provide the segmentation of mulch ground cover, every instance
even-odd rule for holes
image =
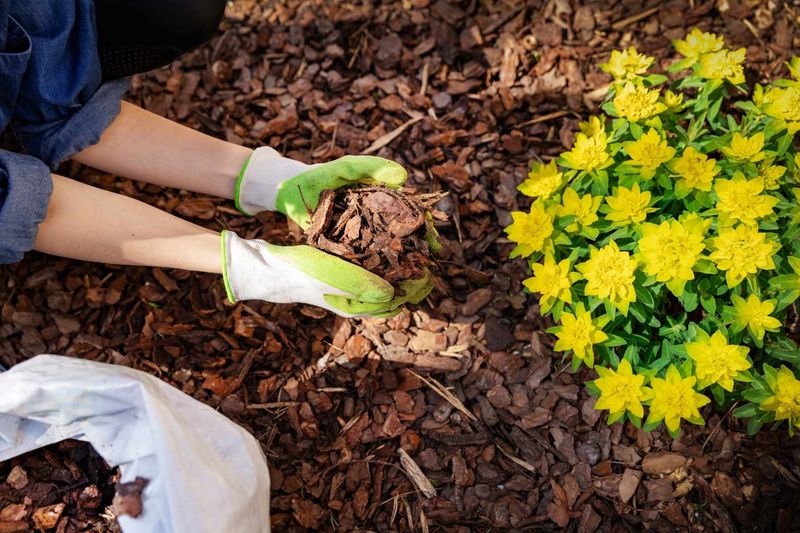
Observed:
[[[627,424],[608,426],[581,385],[588,371],[573,375],[553,346],[534,298],[522,293],[525,264],[505,259],[512,246],[501,237],[511,211],[523,207],[515,190],[531,160],[548,160],[571,145],[579,119],[597,110],[610,78],[596,67],[613,49],[632,45],[667,64],[673,56],[670,42],[695,26],[723,34],[731,47],[747,47],[750,83],[787,75],[782,62],[798,51],[799,3],[738,0],[652,2],[503,1],[261,2],[242,0],[230,3],[222,30],[213,41],[167,68],[133,79],[130,100],[210,134],[252,146],[267,144],[309,163],[368,152],[396,160],[410,170],[410,185],[421,192],[449,192],[435,207],[448,217],[437,225],[443,239],[435,290],[422,306],[389,320],[344,320],[314,308],[255,302],[227,305],[219,277],[180,271],[95,265],[30,254],[21,264],[0,269],[0,361],[8,366],[45,351],[130,366],[156,375],[242,424],[262,442],[271,467],[273,525],[276,531],[520,531],[544,529],[582,531],[790,531],[799,529],[800,441],[781,430],[748,437],[742,424],[725,413],[707,414],[707,427],[688,427],[677,441],[659,430],[648,435]],[[69,164],[63,172],[101,187],[129,195],[209,227],[285,243],[302,243],[302,232],[277,215],[239,216],[230,202],[136,183]]]

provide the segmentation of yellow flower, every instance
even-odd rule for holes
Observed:
[[[687,58],[697,58],[705,54],[721,50],[724,45],[724,39],[712,33],[702,32],[699,28],[694,28],[681,40],[674,40],[673,45],[676,51]]]
[[[519,212],[511,212],[513,223],[504,230],[510,240],[518,244],[511,254],[511,258],[520,256],[525,257],[529,256],[534,252],[543,250],[548,242],[553,231],[553,217],[545,209],[543,203],[537,201],[531,207],[529,213]]]
[[[775,165],[765,161],[759,167],[759,174],[758,178],[762,183],[765,190],[776,190],[780,188],[781,183],[781,179],[785,174],[787,169],[785,166]]]
[[[681,222],[674,220],[663,221],[660,225],[645,223],[643,227],[643,235],[639,242],[639,257],[643,265],[643,269],[648,275],[655,276],[658,282],[665,282],[670,291],[677,296],[682,295],[686,281],[694,279],[693,269],[705,247],[703,234],[686,228]]]
[[[752,225],[756,224],[758,219],[773,213],[773,207],[778,203],[778,199],[772,196],[759,194],[763,191],[763,181],[759,179],[747,180],[738,171],[731,180],[716,180],[715,190],[718,197],[716,208],[720,213],[745,224]]]
[[[545,165],[537,163],[533,163],[527,179],[520,184],[517,188],[523,194],[530,197],[542,197],[544,200],[548,198],[561,187],[563,174],[558,171],[555,160]]]
[[[618,116],[625,118],[632,122],[637,122],[641,120],[649,118],[666,110],[666,106],[662,103],[658,101],[659,93],[657,90],[649,90],[642,86],[636,85],[630,82],[626,82],[624,86],[616,95],[612,101],[617,112]]]
[[[578,133],[574,144],[572,150],[562,154],[562,157],[569,167],[590,172],[597,169],[602,169],[611,165],[613,161],[607,149],[607,139],[604,133],[588,136],[582,133]]]
[[[575,216],[575,221],[565,228],[567,232],[576,232],[582,227],[587,227],[597,221],[598,217],[596,213],[603,198],[599,196],[595,197],[590,194],[586,194],[580,198],[574,189],[568,187],[563,194],[562,201],[562,205],[556,207],[556,212],[559,217],[571,216]]]
[[[588,121],[583,121],[579,122],[579,127],[581,132],[585,135],[590,137],[596,135],[605,135],[605,129],[604,122],[603,118],[596,116],[591,116]]]
[[[683,97],[683,93],[674,93],[670,90],[666,90],[663,97],[663,101],[665,105],[669,110],[673,111],[677,111],[682,106],[684,95]]]
[[[711,191],[713,179],[718,170],[716,167],[716,160],[711,158],[699,152],[693,147],[689,146],[684,151],[681,157],[672,165],[673,169],[681,178],[676,185],[678,188],[695,189],[706,192]]]
[[[583,275],[587,282],[584,292],[586,296],[596,296],[600,298],[607,299],[624,314],[628,313],[629,304],[637,300],[633,284],[637,263],[628,252],[620,251],[616,243],[612,240],[611,243],[599,250],[593,247],[590,250],[590,259],[580,264],[576,267]]]
[[[759,232],[757,226],[739,225],[734,228],[727,228],[720,231],[719,236],[711,240],[713,251],[709,257],[720,270],[726,271],[726,280],[729,288],[736,286],[749,274],[754,274],[760,269],[770,270],[775,268],[772,256],[781,248],[778,244],[767,240],[767,234]]]
[[[620,187],[616,188],[613,195],[605,198],[610,210],[605,217],[609,220],[620,226],[624,226],[630,224],[637,224],[644,221],[648,213],[655,211],[655,208],[649,207],[651,200],[651,193],[648,191],[641,191],[638,183],[635,183],[631,189]]]
[[[602,70],[610,74],[616,79],[633,79],[645,73],[654,61],[654,58],[639,53],[633,46],[628,49],[622,51],[616,50],[612,51],[608,63],[603,63],[599,65]]]
[[[651,178],[655,173],[658,166],[670,160],[675,154],[676,150],[668,145],[667,140],[662,140],[656,130],[651,128],[648,132],[641,136],[639,140],[635,141],[624,142],[623,146],[631,159],[631,164],[641,167],[641,176],[644,178]]]
[[[795,377],[792,371],[788,368],[782,365],[775,379],[767,379],[773,395],[760,403],[760,408],[765,411],[774,411],[776,420],[788,420],[792,427],[800,428],[800,382]]]
[[[728,340],[722,332],[717,331],[710,337],[704,334],[704,338],[696,342],[686,343],[686,349],[689,356],[695,363],[695,374],[698,380],[698,388],[702,389],[711,384],[718,384],[727,391],[732,392],[735,380],[741,380],[741,373],[753,366],[747,359],[749,348],[744,346],[729,344]]]
[[[620,419],[627,411],[641,419],[644,415],[642,402],[650,398],[650,389],[644,386],[645,379],[643,375],[633,373],[631,365],[628,360],[623,359],[616,370],[599,366],[595,368],[599,377],[592,382],[600,390],[600,396],[594,405],[596,410],[609,409],[609,422]]]
[[[789,132],[793,134],[800,130],[800,86],[794,84],[786,87],[771,87],[764,93],[761,108],[768,115],[781,121],[785,122]]]
[[[554,346],[555,350],[564,352],[571,349],[575,356],[589,366],[594,365],[594,358],[593,345],[601,343],[609,339],[598,324],[592,320],[591,313],[585,310],[582,304],[578,304],[574,315],[566,312],[561,315],[561,323],[556,335],[558,339]]]
[[[745,137],[738,132],[733,134],[730,146],[721,148],[722,152],[729,157],[743,161],[757,162],[763,160],[766,156],[761,151],[764,145],[765,137],[763,132],[759,132],[750,137]]]
[[[735,51],[724,49],[702,55],[699,59],[699,66],[696,73],[703,78],[721,80],[725,79],[734,84],[739,84],[744,83],[745,79],[742,64],[745,59],[746,51],[743,47]]]
[[[694,376],[682,378],[675,365],[670,365],[666,372],[666,379],[655,377],[651,379],[652,397],[648,422],[656,422],[664,420],[667,428],[673,434],[679,430],[681,418],[698,425],[703,423],[699,408],[711,402],[708,398],[694,390],[696,380]]]
[[[532,264],[533,276],[523,281],[523,285],[531,291],[540,294],[540,303],[541,311],[545,313],[550,310],[558,299],[566,303],[572,303],[571,290],[572,283],[581,277],[576,273],[570,271],[570,262],[566,259],[556,263],[552,256],[547,255],[542,263]]]
[[[732,295],[731,299],[735,313],[735,319],[733,323],[733,328],[736,333],[746,328],[749,330],[753,337],[760,341],[764,336],[766,331],[776,331],[781,327],[781,322],[770,314],[775,310],[776,304],[775,300],[766,300],[762,302],[756,295],[750,294],[746,300],[736,295]]]

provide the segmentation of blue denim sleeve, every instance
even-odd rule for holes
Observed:
[[[52,192],[52,181],[50,172],[45,164],[33,157],[0,150],[0,264],[12,263],[21,260],[24,253],[32,249],[38,230],[38,225],[45,219],[50,196]]]
[[[120,112],[121,100],[128,87],[128,80],[117,80],[101,85],[93,95],[70,115],[64,118],[59,117],[36,123],[26,123],[18,120],[14,120],[14,131],[27,152],[37,157],[54,169],[62,162],[82,150],[97,143],[103,133]]]
[[[12,124],[17,135],[28,153],[40,159],[52,167],[98,141],[102,133],[119,113],[121,98],[127,88],[127,80],[121,80],[102,84],[102,74],[97,47],[97,35],[94,10],[96,0],[57,0],[17,1],[11,0],[9,12],[10,19],[18,22],[30,38],[30,56],[24,73],[13,113]]]

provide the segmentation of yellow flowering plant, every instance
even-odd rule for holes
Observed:
[[[787,64],[789,78],[748,88],[745,83],[745,50],[729,50],[721,37],[695,29],[673,43],[679,56],[664,73],[652,73],[656,61],[632,47],[612,54],[600,67],[614,78],[600,114],[581,122],[573,147],[551,161],[536,163],[518,190],[534,200],[528,211],[512,212],[513,223],[506,228],[508,239],[516,244],[511,256],[527,259],[533,275],[522,283],[527,291],[539,295],[540,311],[554,321],[555,349],[571,360],[573,372],[583,365],[595,369],[598,377],[585,385],[598,399],[594,407],[608,412],[609,423],[626,420],[649,431],[663,424],[673,436],[684,422],[703,424],[703,411],[739,403],[733,413],[747,419],[748,431],[755,432],[765,424],[786,422],[791,432],[800,427],[800,348],[784,325],[793,316],[800,291],[800,160],[793,136],[800,130],[800,57]]]

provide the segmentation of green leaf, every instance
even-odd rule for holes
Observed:
[[[687,287],[680,299],[681,303],[683,304],[684,308],[687,312],[691,312],[698,308],[699,300],[697,293],[689,291]]]
[[[558,300],[551,309],[550,312],[555,322],[560,322],[561,315],[564,309],[564,303],[562,300]]]
[[[655,86],[663,83],[667,81],[668,77],[664,75],[658,74],[652,74],[645,77],[644,80],[651,86]]]
[[[666,69],[668,73],[673,73],[690,68],[697,60],[693,58],[684,58],[673,63]],[[683,79],[688,79],[687,77]]]
[[[656,421],[652,421],[649,415],[648,417],[644,424],[642,429],[646,432],[650,432],[657,428],[661,423],[661,420]]]
[[[708,119],[709,123],[714,124],[716,123],[716,118],[719,112],[723,99],[719,98],[712,103],[708,113]]]
[[[646,306],[651,309],[655,306],[655,303],[652,292],[646,287],[638,287],[636,291],[637,300]]]
[[[713,262],[707,259],[700,259],[695,265],[693,269],[695,272],[713,275],[718,272]]]
[[[716,300],[713,295],[707,294],[700,294],[700,301],[701,305],[705,311],[712,315],[716,314],[717,304]]]
[[[629,345],[625,351],[622,358],[628,360],[634,368],[638,367],[640,363],[637,347],[633,345]]]
[[[777,339],[777,340],[767,345],[766,350],[767,354],[776,359],[790,363],[795,368],[800,367],[800,347],[792,340],[784,336]]]
[[[787,132],[781,139],[778,145],[777,150],[777,156],[783,155],[788,149],[791,146],[794,136],[793,134]]]
[[[645,323],[647,320],[646,313],[642,307],[636,303],[632,303],[629,308],[629,312],[635,319],[641,323]]]
[[[609,334],[607,340],[603,344],[604,346],[611,347],[623,346],[627,344],[626,340],[620,336],[613,334]]]
[[[800,297],[800,290],[795,290],[791,291],[786,291],[780,292],[777,299],[775,312],[782,311]]]
[[[717,405],[721,407],[725,404],[725,391],[718,385],[715,384],[711,386],[711,391],[715,401]]]
[[[787,274],[774,277],[770,279],[769,284],[774,288],[780,290],[800,290],[800,276],[793,274]]]
[[[759,412],[758,405],[751,403],[749,403],[734,409],[733,414],[736,417],[751,417],[757,415]]]
[[[634,138],[634,139],[638,140],[643,134],[643,130],[642,126],[637,123],[630,123],[630,130]]]
[[[760,430],[763,425],[764,424],[755,417],[748,419],[747,430],[748,434],[752,436],[756,434]]]

